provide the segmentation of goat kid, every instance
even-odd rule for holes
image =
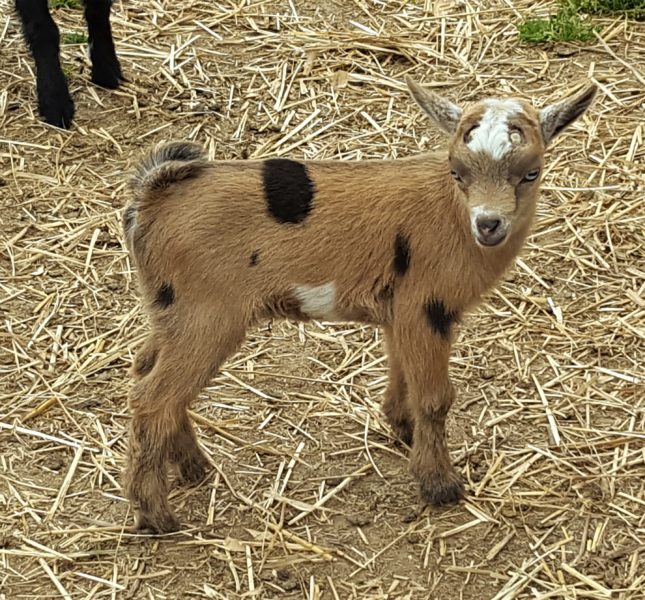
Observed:
[[[168,503],[167,461],[174,463],[184,481],[193,482],[203,479],[209,462],[199,447],[186,410],[199,392],[243,340],[250,325],[264,317],[358,321],[383,326],[389,357],[389,382],[383,410],[396,435],[411,447],[411,470],[419,481],[422,498],[433,505],[455,503],[465,490],[450,460],[445,437],[445,420],[455,395],[447,370],[455,323],[500,277],[520,250],[533,219],[546,146],[588,108],[597,90],[594,85],[538,112],[526,100],[489,98],[464,110],[410,80],[406,81],[414,99],[438,127],[451,136],[448,153],[433,153],[399,160],[355,162],[272,160],[206,162],[198,145],[180,142],[165,144],[152,151],[139,166],[132,181],[133,198],[124,212],[125,238],[137,272],[153,330],[135,360],[129,403],[132,416],[125,488],[135,510],[137,528],[155,532],[173,531],[179,526]]]
[[[67,81],[61,67],[59,55],[59,31],[50,14],[47,0],[15,0],[16,9],[22,23],[24,37],[32,55],[36,66],[37,93],[39,113],[44,121],[51,125],[69,129],[74,116],[74,104],[69,92]],[[116,56],[109,18],[112,0],[84,0],[84,14],[88,29],[90,56],[92,64],[92,81],[101,87],[113,89],[118,87],[123,78],[119,62]]]

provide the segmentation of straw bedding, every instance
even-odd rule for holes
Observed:
[[[645,25],[620,19],[600,19],[597,39],[585,46],[526,47],[518,44],[514,25],[529,13],[546,14],[553,3],[503,0],[425,1],[116,1],[112,19],[118,53],[129,82],[114,93],[91,86],[84,47],[64,46],[63,58],[77,106],[76,126],[68,132],[46,127],[37,120],[32,66],[9,0],[0,0],[0,422],[0,598],[430,598],[642,598],[644,587],[645,493],[643,386],[645,291],[643,176],[645,121]],[[402,82],[406,72],[463,102],[499,92],[529,96],[541,106],[590,77],[602,90],[590,113],[550,150],[538,222],[522,256],[500,286],[461,327],[451,370],[459,397],[450,418],[450,448],[470,490],[467,502],[443,511],[420,507],[404,449],[393,441],[379,408],[387,372],[379,332],[369,327],[262,323],[193,406],[200,440],[213,462],[213,474],[196,489],[173,488],[171,501],[186,529],[180,534],[152,539],[134,535],[119,484],[125,449],[127,369],[146,329],[119,226],[127,172],[143,149],[162,139],[189,138],[204,144],[212,158],[280,156],[353,159],[404,156],[443,144],[406,95]],[[65,8],[54,15],[63,31],[83,31],[82,12]]]

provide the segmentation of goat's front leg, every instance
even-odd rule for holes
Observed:
[[[159,344],[153,333],[149,333],[147,338],[136,354],[131,370],[131,375],[138,380],[150,373],[154,367],[158,358],[159,348]]]
[[[409,409],[407,396],[408,392],[404,374],[400,359],[396,351],[393,333],[390,325],[383,328],[388,356],[389,372],[388,385],[385,395],[383,411],[393,431],[401,441],[408,445],[412,445],[413,435],[413,419]]]
[[[110,22],[110,12],[112,0],[84,0],[85,9],[84,13],[88,28],[90,55],[92,66],[92,81],[102,87],[113,89],[117,88],[123,79],[121,68],[115,50]]]
[[[448,375],[449,357],[451,345],[449,326],[433,324],[427,307],[405,311],[407,316],[394,323],[394,348],[401,361],[408,388],[408,402],[414,418],[414,436],[410,467],[419,482],[422,498],[433,506],[457,503],[464,495],[463,485],[451,462],[446,442],[445,421],[454,399],[454,390]]]

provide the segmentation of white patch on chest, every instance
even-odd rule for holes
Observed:
[[[512,149],[513,144],[509,134],[508,118],[523,112],[521,104],[515,100],[505,100],[489,99],[484,101],[486,110],[478,126],[472,131],[471,138],[467,145],[470,150],[488,153],[494,160],[499,160]]]
[[[300,304],[300,310],[305,314],[312,318],[324,319],[332,321],[337,319],[335,312],[336,304],[336,288],[335,283],[331,282],[318,286],[295,286],[294,293]]]

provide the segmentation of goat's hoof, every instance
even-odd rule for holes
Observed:
[[[50,125],[68,130],[72,123],[74,115],[74,105],[71,99],[60,98],[55,100],[52,102],[48,102],[46,106],[41,106],[39,111],[43,120]]]
[[[101,87],[109,89],[116,89],[124,79],[119,62],[116,58],[107,58],[93,65],[91,78],[92,82]]]
[[[422,499],[427,503],[434,506],[441,506],[452,505],[457,503],[464,498],[465,492],[464,486],[459,476],[455,473],[442,474],[438,473],[435,473],[422,477],[420,484]]]
[[[66,129],[71,126],[74,116],[75,110],[74,103],[69,93],[67,83],[62,74],[60,78],[52,77],[52,78],[38,83],[38,103],[39,113],[43,121],[53,126]]]
[[[168,513],[155,515],[137,512],[135,519],[135,530],[139,533],[148,535],[165,534],[179,531],[180,527],[179,522],[172,513]]]
[[[184,461],[179,464],[180,477],[183,483],[187,485],[194,485],[204,480],[206,477],[210,466],[207,460],[202,456],[196,456]]]

